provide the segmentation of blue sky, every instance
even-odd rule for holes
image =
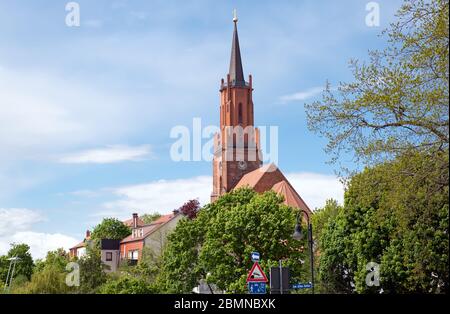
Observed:
[[[333,86],[352,79],[348,64],[350,58],[366,59],[368,49],[383,48],[386,40],[378,36],[391,20],[402,1],[379,1],[381,27],[368,27],[365,23],[367,1],[356,0],[336,1],[182,1],[178,0],[150,1],[80,1],[80,27],[67,27],[65,6],[68,1],[0,1],[0,255],[6,251],[10,242],[29,241],[34,257],[40,257],[49,249],[71,245],[82,238],[85,231],[106,216],[126,218],[133,212],[169,212],[185,200],[197,197],[205,203],[210,192],[212,165],[208,162],[173,162],[168,152],[174,140],[169,137],[171,128],[177,125],[192,126],[193,117],[201,117],[203,125],[218,124],[219,84],[228,71],[232,32],[232,9],[238,8],[240,43],[245,75],[253,74],[256,125],[279,126],[279,165],[311,207],[321,206],[328,197],[342,199],[342,190],[323,150],[326,142],[307,130],[303,104],[316,100],[327,79]]]

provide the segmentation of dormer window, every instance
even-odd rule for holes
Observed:
[[[132,233],[132,237],[134,238],[143,237],[143,229],[141,228],[137,229],[133,229]]]

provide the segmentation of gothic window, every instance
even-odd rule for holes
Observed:
[[[238,124],[242,124],[243,122],[242,104],[243,103],[239,103],[238,108]]]

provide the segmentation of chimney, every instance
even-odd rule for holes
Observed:
[[[138,215],[137,213],[133,213],[133,228],[137,228],[138,222]]]
[[[87,230],[86,233],[86,238],[90,238],[91,233],[90,230]]]

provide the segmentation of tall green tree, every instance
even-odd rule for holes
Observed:
[[[363,172],[352,177],[345,195],[345,206],[332,221],[327,224],[321,234],[319,267],[321,280],[328,284],[328,292],[348,292],[369,293],[382,291],[392,293],[439,293],[448,292],[449,276],[449,232],[449,212],[448,187],[439,183],[446,174],[431,165],[437,157],[431,157],[424,153],[415,153],[406,155],[374,167],[366,168]],[[366,281],[368,273],[366,266],[370,261],[380,265],[380,286],[369,286]],[[430,170],[428,177],[418,178],[409,173],[423,173]],[[448,162],[448,154],[442,153],[441,157]]]
[[[120,240],[126,237],[131,234],[131,229],[118,219],[114,218],[104,218],[103,221],[94,228],[91,235],[91,239],[95,240],[108,239],[113,239]]]
[[[105,272],[105,266],[101,260],[100,249],[99,251],[97,247],[87,248],[86,255],[82,256],[78,261],[80,273],[80,285],[78,289],[79,293],[96,293],[99,289],[107,280],[107,276]]]
[[[306,243],[298,241],[292,239],[296,216],[295,210],[283,204],[283,199],[271,191],[260,195],[250,189],[240,189],[224,195],[215,202],[204,207],[193,220],[185,219],[181,220],[174,231],[169,237],[169,244],[163,256],[162,271],[159,278],[160,287],[166,292],[178,293],[183,292],[191,292],[194,287],[198,285],[201,279],[206,279],[207,283],[216,285],[220,289],[228,292],[241,293],[246,292],[246,277],[252,265],[251,252],[256,251],[261,253],[261,265],[267,274],[270,266],[278,266],[278,261],[282,259],[284,265],[290,267],[293,280],[309,278],[308,266],[304,262],[306,258],[305,247]]]
[[[306,105],[309,128],[328,139],[327,151],[332,154],[332,161],[338,161],[341,151],[353,153],[358,160],[365,162],[379,162],[387,158],[392,158],[412,149],[431,151],[444,151],[448,149],[449,119],[449,6],[448,0],[406,0],[397,14],[397,20],[385,32],[388,41],[387,48],[382,51],[371,51],[369,62],[350,61],[354,81],[341,84],[336,94],[327,83],[322,100]]]

